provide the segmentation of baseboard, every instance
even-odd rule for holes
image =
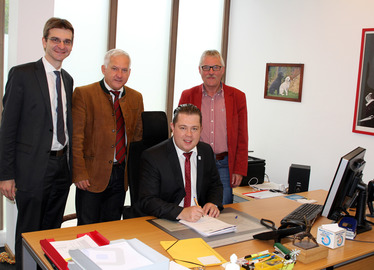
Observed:
[[[5,250],[7,253],[10,259],[14,259],[15,257],[15,256],[10,248],[6,243],[4,246]]]

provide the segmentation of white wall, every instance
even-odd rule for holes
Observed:
[[[247,96],[249,131],[249,148],[254,151],[253,156],[266,159],[266,171],[271,181],[287,184],[289,168],[291,164],[302,164],[311,166],[310,190],[323,188],[328,190],[341,157],[358,146],[366,148],[366,166],[364,172],[364,182],[374,179],[374,137],[367,135],[361,135],[352,132],[362,28],[374,28],[374,17],[372,13],[374,2],[367,0],[281,0],[231,0],[229,49],[227,68],[227,83],[244,91]],[[264,88],[266,63],[304,63],[304,77],[301,103],[264,99]]]
[[[324,188],[328,190],[340,157],[357,146],[361,146],[367,149],[366,158],[367,164],[364,173],[364,181],[371,180],[374,176],[374,137],[352,133],[352,128],[362,28],[374,27],[374,17],[372,13],[374,2],[367,0],[303,0],[232,0],[231,12],[229,50],[227,68],[227,83],[244,91],[247,95],[250,148],[255,156],[266,159],[266,172],[272,181],[287,184],[289,166],[293,163],[309,165],[312,167],[310,189]],[[46,20],[53,15],[54,1],[38,0],[11,0],[17,8],[9,12],[17,12],[15,24],[10,24],[10,55],[9,66],[36,60],[43,55],[41,40],[43,26]],[[264,99],[265,65],[270,62],[277,63],[305,63],[302,102],[298,103]],[[29,10],[38,10],[37,16]],[[4,240],[0,233],[0,244]],[[71,198],[70,205],[75,202]]]
[[[42,43],[43,29],[45,23],[49,18],[53,16],[54,6],[54,1],[36,0],[31,1],[27,0],[13,0],[9,2],[9,16],[8,65],[5,69],[19,64],[39,60],[44,54]],[[14,240],[17,210],[15,205],[4,199],[5,203],[5,229],[0,232],[0,246],[7,244],[14,254]],[[35,12],[30,12],[30,10],[37,10],[37,16]],[[4,82],[6,82],[8,78],[4,78]]]

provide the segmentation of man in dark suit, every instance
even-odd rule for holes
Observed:
[[[18,212],[16,231],[16,253],[17,269],[22,269],[22,240],[21,233],[39,230],[56,228],[60,227],[71,182],[71,171],[70,173],[72,127],[71,104],[73,85],[73,79],[61,66],[64,59],[69,56],[73,45],[74,29],[69,21],[57,18],[50,18],[44,26],[42,42],[46,55],[38,61],[13,67],[10,71],[3,101],[4,107],[0,131],[0,192],[10,200],[16,200]]]
[[[210,146],[206,143],[200,142],[200,135],[202,127],[201,111],[195,106],[190,104],[182,104],[174,111],[174,115],[171,127],[173,133],[173,137],[145,151],[142,156],[142,167],[140,183],[141,188],[139,196],[140,200],[140,206],[145,213],[161,218],[165,218],[171,220],[183,220],[195,222],[199,220],[203,215],[208,215],[214,217],[218,217],[222,209],[222,199],[223,189],[215,163],[214,154]]]

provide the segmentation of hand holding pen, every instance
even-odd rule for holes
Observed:
[[[178,215],[177,219],[180,219],[185,220],[191,222],[196,222],[204,215],[204,211],[203,210],[197,203],[197,201],[195,197],[194,199],[196,206],[192,206],[183,208],[182,212]]]
[[[219,216],[220,212],[217,206],[211,203],[206,203],[202,209],[203,209],[204,216],[207,215],[211,217],[217,218]],[[194,199],[196,206],[200,207],[196,198],[195,196]]]

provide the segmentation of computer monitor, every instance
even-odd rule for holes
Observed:
[[[357,221],[357,233],[359,233],[370,230],[371,227],[366,220],[365,216],[366,208],[367,186],[362,180],[362,173],[365,166],[364,156],[366,151],[364,148],[358,147],[342,157],[340,161],[328,194],[323,207],[322,215],[337,222],[341,218],[345,216],[349,216],[348,209],[355,204],[356,206],[356,211],[355,218]]]

